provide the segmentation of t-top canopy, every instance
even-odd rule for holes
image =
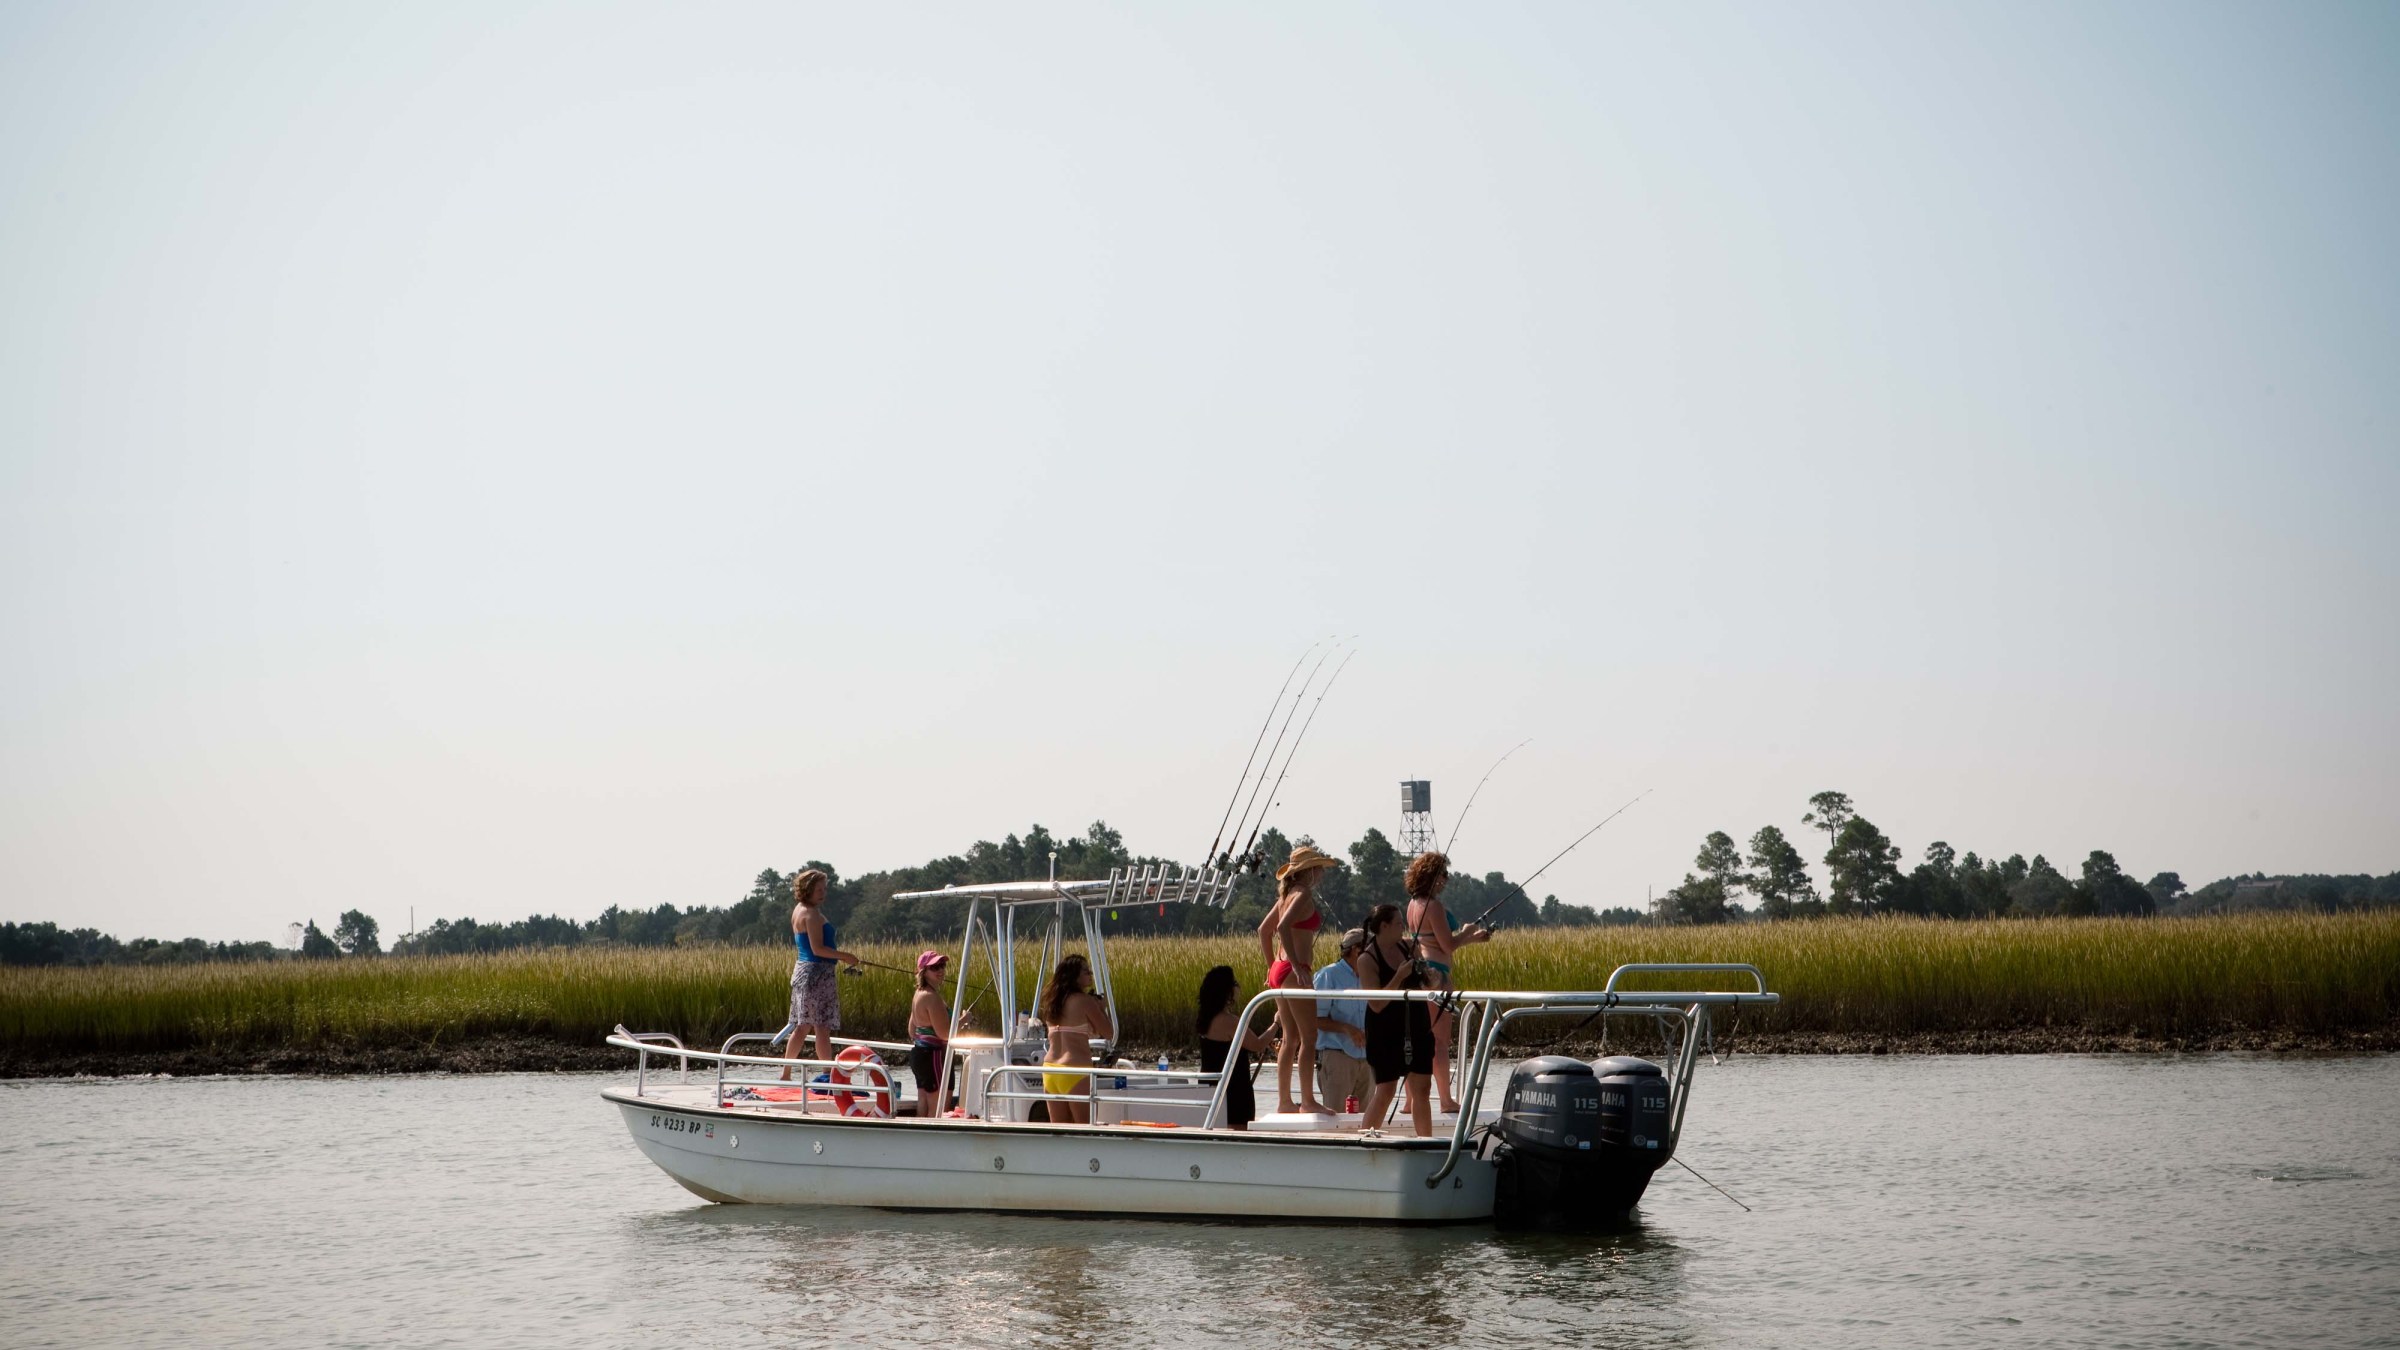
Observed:
[[[894,894],[894,899],[985,899],[1002,906],[1072,903],[1091,908],[1152,903],[1185,903],[1226,907],[1241,874],[1237,871],[1153,863],[1139,868],[1114,868],[1105,880],[990,883]]]

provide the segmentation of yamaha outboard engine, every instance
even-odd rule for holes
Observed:
[[[1651,1176],[1669,1157],[1666,1078],[1657,1065],[1630,1057],[1613,1057],[1589,1065],[1566,1056],[1544,1056],[1520,1062],[1511,1073],[1494,1133],[1493,1158],[1497,1165],[1495,1219],[1502,1224],[1551,1228],[1581,1228],[1622,1222],[1642,1195]]]
[[[1651,1156],[1650,1170],[1654,1171],[1667,1160],[1670,1116],[1667,1085],[1663,1069],[1651,1062],[1631,1056],[1614,1056],[1597,1061],[1591,1066],[1599,1086],[1599,1136],[1605,1145]]]

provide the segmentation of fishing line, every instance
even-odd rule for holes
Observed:
[[[1271,703],[1269,712],[1264,720],[1234,791],[1229,798],[1217,835],[1204,855],[1204,859],[1214,859],[1223,840],[1225,827],[1231,817],[1235,802],[1239,800],[1242,788],[1247,782],[1260,745],[1264,743],[1267,727],[1273,723],[1273,713],[1281,704],[1284,694],[1288,689],[1290,679],[1297,674],[1301,665],[1319,644],[1312,642],[1297,660]]]
[[[1529,877],[1512,884],[1510,891],[1465,925],[1470,927],[1482,922],[1510,899],[1525,892],[1525,888],[1576,847],[1655,789],[1645,789],[1567,846]]]
[[[1311,668],[1299,694],[1295,695],[1291,708],[1286,714],[1275,741],[1268,751],[1268,765],[1272,765],[1276,753],[1281,748],[1284,736],[1288,734],[1291,722],[1298,712],[1300,702],[1305,698],[1324,662],[1342,645],[1338,642],[1328,649]],[[1265,772],[1263,768],[1235,826],[1233,835],[1238,838],[1248,821],[1250,812],[1265,784]],[[1257,831],[1253,829],[1251,838],[1255,839]],[[1242,851],[1246,854],[1248,850],[1246,846]]]
[[[1740,1201],[1715,1183],[1699,1173],[1679,1157],[1671,1159],[1692,1175],[1747,1212],[1752,1212],[1751,1207]]]
[[[1353,647],[1328,679],[1312,705],[1309,716],[1303,723],[1300,735],[1294,739],[1291,751],[1286,755],[1282,772],[1278,774],[1274,787],[1268,794],[1269,800],[1268,810],[1272,811],[1276,796],[1300,745],[1304,739],[1325,696],[1357,652]],[[1244,845],[1243,853],[1248,856],[1266,817],[1266,812],[1262,811],[1257,823],[1253,826],[1249,842]],[[1263,782],[1263,770],[1261,776]]]
[[[1454,852],[1456,839],[1483,786],[1502,763],[1525,745],[1530,743],[1530,737],[1516,745],[1497,759],[1476,786],[1454,824],[1448,844],[1440,846],[1440,850],[1446,854]]]

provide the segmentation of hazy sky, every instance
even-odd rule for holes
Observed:
[[[2388,4],[1091,6],[16,4],[0,8],[0,915],[169,937],[259,938],[360,905],[384,923],[735,900],[758,869],[821,856],[852,872],[911,863],[1039,822],[1066,833],[1105,817],[1140,851],[1198,855],[1278,680],[1312,639],[1357,633],[1359,654],[1319,716],[1275,819],[1336,846],[1396,821],[1398,779],[1430,776],[1445,828],[1491,759],[1530,736],[1476,806],[1459,864],[1522,874],[1639,789],[1658,789],[1535,888],[1611,905],[1678,882],[1707,830],[1798,829],[1809,793],[1838,787],[1916,857],[1929,840],[2074,864],[2105,847],[2133,873],[2400,869],[2400,9]]]

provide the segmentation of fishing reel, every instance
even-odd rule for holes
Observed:
[[[1222,852],[1217,856],[1215,867],[1222,872],[1238,872],[1244,875],[1255,875],[1262,869],[1266,860],[1264,847],[1254,845],[1247,853],[1237,854]]]

